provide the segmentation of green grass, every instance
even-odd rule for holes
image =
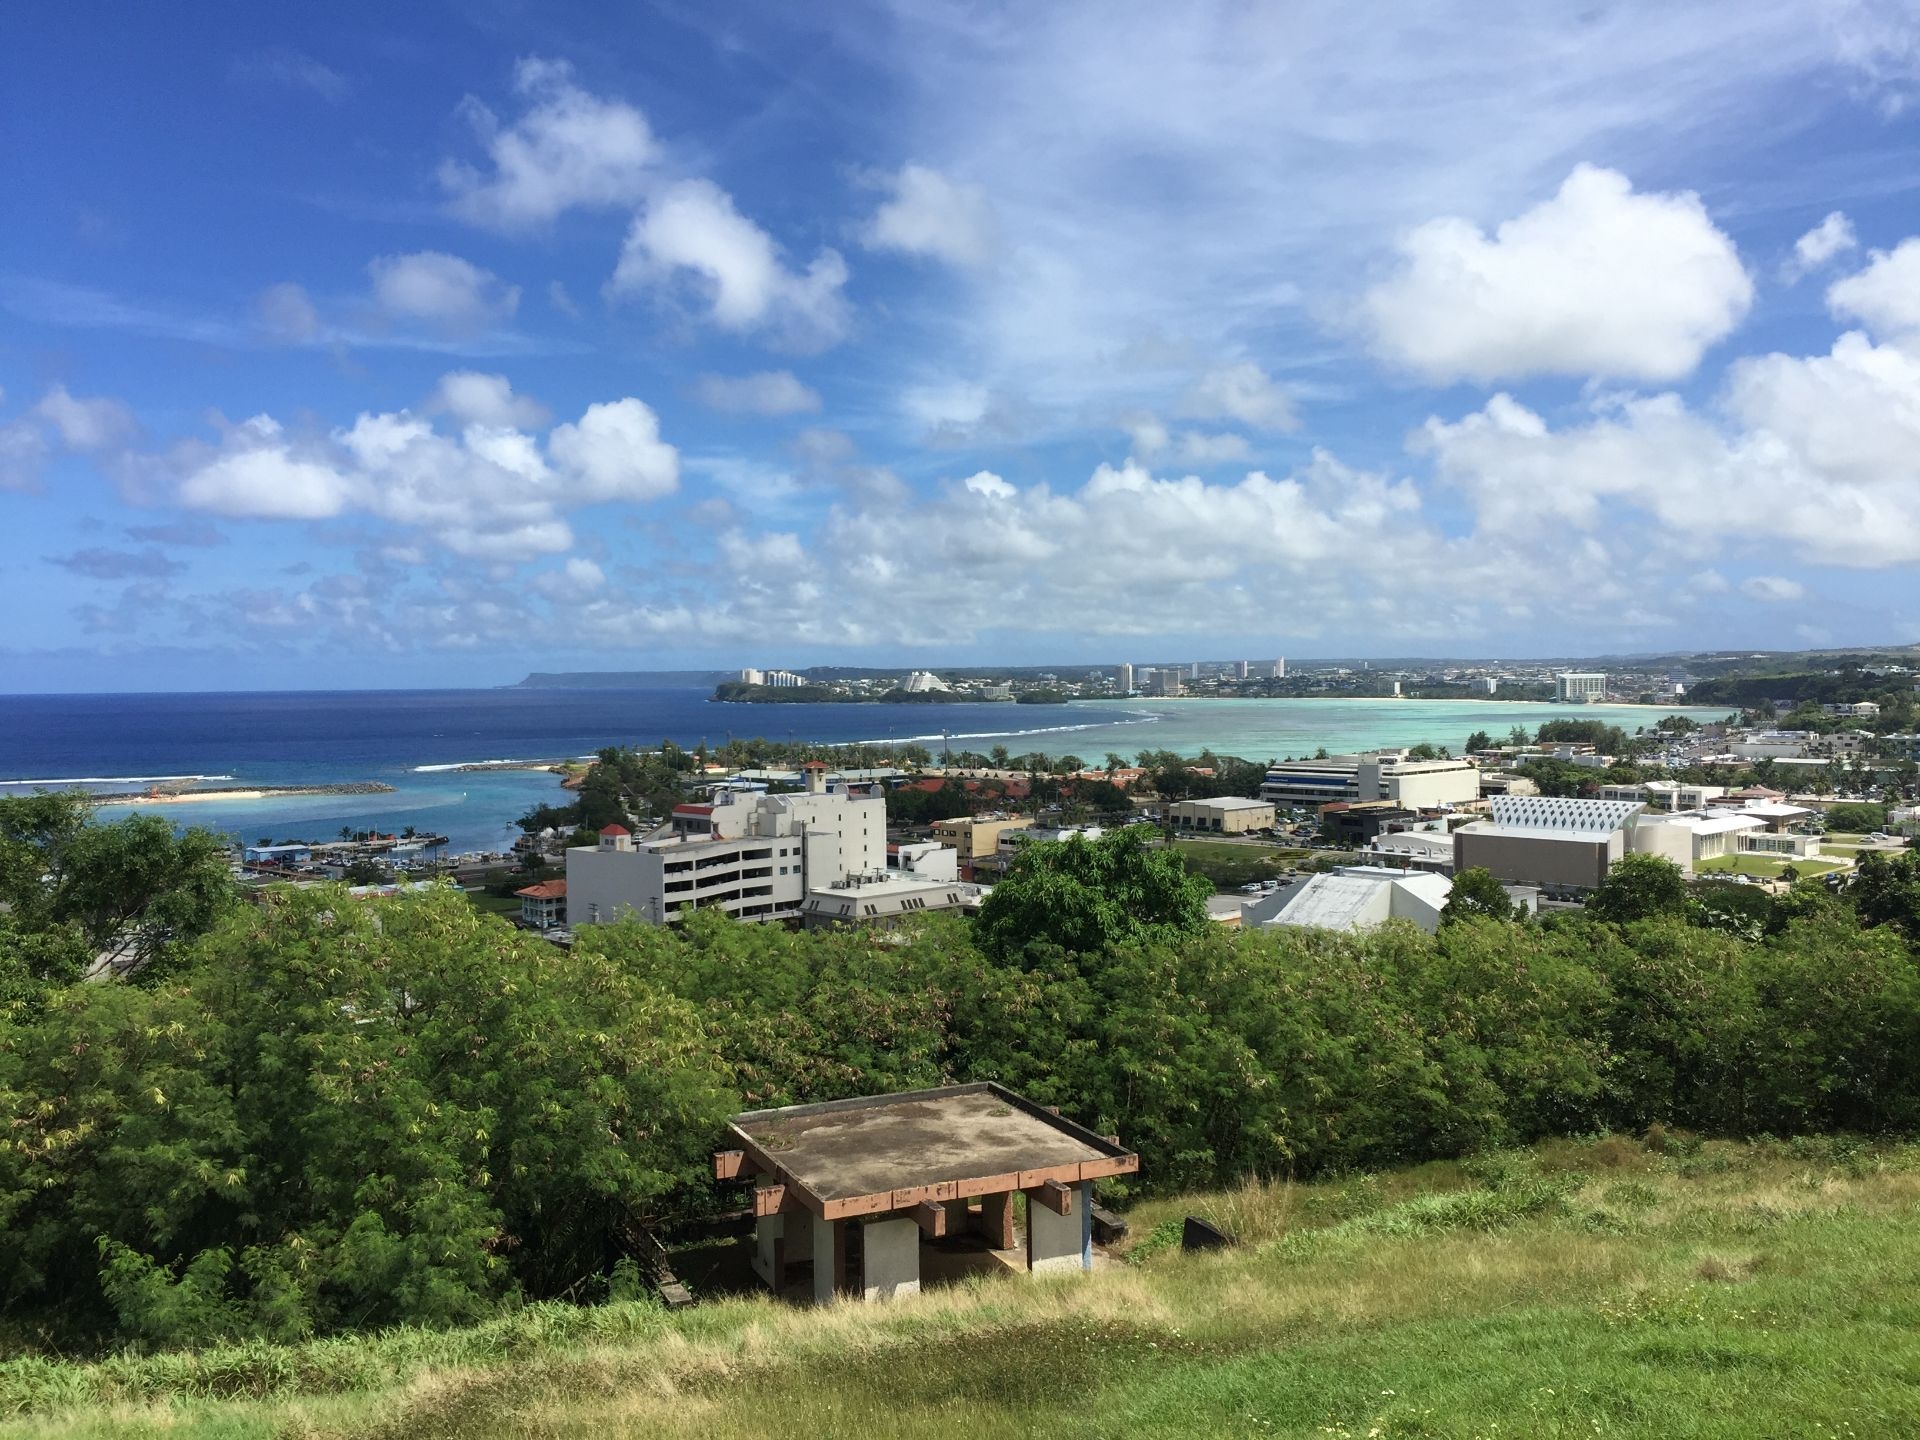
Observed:
[[[1231,888],[1264,879],[1275,878],[1286,868],[1297,865],[1309,857],[1312,852],[1296,847],[1284,847],[1261,842],[1233,842],[1217,840],[1182,839],[1173,841],[1173,847],[1195,873],[1203,875],[1218,887]]]
[[[471,891],[466,893],[468,901],[477,909],[484,912],[514,918],[520,914],[521,902],[517,896],[498,896],[489,894],[483,891]]]
[[[1698,873],[1739,873],[1765,878],[1778,878],[1789,864],[1803,877],[1812,876],[1846,868],[1846,861],[1815,857],[1797,858],[1752,854],[1722,855],[1699,863],[1695,868]]]
[[[14,1361],[0,1368],[0,1435],[403,1436],[999,1437],[1276,1435],[1325,1437],[1872,1436],[1920,1433],[1920,1149],[1839,1141],[1653,1148],[1618,1137],[1308,1185],[1250,1182],[1228,1192],[1145,1203],[1133,1211],[1133,1258],[1084,1277],[984,1279],[893,1303],[809,1311],[758,1299],[718,1300],[671,1317],[647,1305],[533,1309],[480,1328],[96,1362]],[[1241,1238],[1235,1250],[1192,1257],[1163,1242],[1186,1213],[1203,1214]]]

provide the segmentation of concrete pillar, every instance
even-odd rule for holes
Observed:
[[[978,1233],[984,1236],[991,1248],[1005,1250],[1015,1246],[1012,1191],[983,1195],[980,1199],[980,1211],[973,1218]]]
[[[757,1217],[755,1225],[755,1246],[752,1265],[755,1273],[777,1293],[780,1289],[784,1278],[784,1215]]]
[[[1029,1268],[1035,1274],[1091,1269],[1091,1210],[1088,1181],[1069,1186],[1069,1205],[1066,1215],[1057,1214],[1029,1197],[1027,1211]]]
[[[892,1218],[866,1224],[863,1231],[863,1281],[862,1298],[868,1302],[919,1292],[920,1287],[919,1245],[920,1228],[911,1218]]]
[[[838,1224],[815,1216],[810,1216],[811,1236],[811,1252],[813,1259],[813,1297],[816,1304],[823,1305],[832,1303],[836,1293],[839,1270]]]

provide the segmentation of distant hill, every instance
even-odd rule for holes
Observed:
[[[607,689],[634,690],[711,687],[725,680],[737,678],[737,672],[697,671],[535,672],[531,673],[522,680],[504,688],[595,690]]]

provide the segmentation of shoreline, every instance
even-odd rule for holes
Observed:
[[[367,795],[396,793],[396,787],[382,782],[347,782],[343,783],[308,785],[264,785],[201,790],[118,792],[86,795],[86,800],[93,805],[156,805],[219,802],[316,795]]]

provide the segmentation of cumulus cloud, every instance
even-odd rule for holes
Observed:
[[[1740,590],[1748,597],[1765,603],[1776,604],[1797,602],[1804,598],[1806,593],[1804,585],[1797,581],[1784,577],[1764,575],[1754,575],[1740,582]]]
[[[678,483],[678,452],[660,438],[657,418],[647,405],[631,397],[590,406],[577,422],[557,426],[544,437],[499,421],[499,406],[511,409],[516,398],[504,387],[468,385],[468,414],[456,435],[437,430],[430,416],[407,411],[368,413],[325,434],[295,434],[266,414],[227,428],[217,445],[185,445],[170,458],[179,503],[195,509],[242,518],[324,520],[358,512],[419,530],[453,552],[473,558],[508,561],[566,552],[574,542],[566,511],[609,501],[645,502],[671,492]],[[475,418],[490,409],[494,419]]]
[[[642,112],[625,102],[596,96],[581,88],[567,62],[524,57],[516,66],[514,88],[527,107],[517,119],[506,125],[479,100],[469,97],[461,108],[488,155],[485,167],[449,158],[440,167],[439,178],[453,213],[475,224],[505,231],[548,224],[570,208],[626,208],[641,200],[659,158],[659,147]]]
[[[515,394],[506,376],[469,371],[456,371],[443,375],[428,403],[429,412],[446,412],[462,423],[501,428],[531,429],[545,426],[552,417],[546,407],[530,397]]]
[[[419,322],[452,331],[473,332],[509,318],[517,309],[520,293],[518,287],[505,285],[494,274],[464,259],[443,252],[427,251],[378,257],[368,264],[376,306],[389,318],[410,322]]]
[[[764,330],[796,350],[816,350],[837,342],[846,332],[850,314],[842,291],[849,274],[838,252],[823,248],[804,272],[787,269],[774,238],[738,211],[730,195],[708,179],[683,180],[662,190],[633,222],[608,289],[615,297],[688,285],[707,305],[708,319],[723,329],[736,332]]]
[[[576,556],[570,558],[558,569],[541,573],[533,582],[536,589],[550,598],[563,603],[575,603],[585,600],[606,586],[606,577],[601,567],[591,559]]]
[[[822,403],[820,395],[787,370],[756,373],[734,377],[711,374],[702,375],[693,385],[694,398],[707,407],[725,413],[743,413],[774,417],[819,411]]]
[[[936,258],[961,267],[981,266],[993,256],[997,241],[993,209],[982,186],[958,181],[928,166],[909,164],[879,182],[889,195],[866,225],[862,240],[871,248]]]
[[[1696,194],[1635,192],[1624,174],[1583,164],[1575,168],[1555,196],[1499,226],[1491,237],[1467,219],[1449,217],[1422,224],[1402,240],[1397,271],[1365,293],[1360,321],[1376,354],[1437,384],[1549,374],[1669,381],[1691,374],[1705,350],[1731,332],[1748,311],[1754,289],[1731,240],[1715,226]]]
[[[1828,290],[1828,306],[1837,315],[1858,320],[1883,337],[1911,339],[1920,335],[1920,238],[1908,238],[1890,252],[1875,251],[1866,269],[1835,282]]]
[[[1298,428],[1298,418],[1290,396],[1255,363],[1248,361],[1210,369],[1189,389],[1182,407],[1184,415],[1206,419],[1233,419],[1258,428],[1287,432]]]
[[[592,501],[615,500],[648,501],[672,492],[678,485],[678,457],[675,449],[660,439],[658,421],[653,411],[638,399],[630,398],[590,406],[577,424],[562,425],[552,432],[548,447],[557,462],[571,470],[581,485],[583,498]]]
[[[1416,450],[1431,456],[1437,477],[1462,489],[1471,498],[1479,531],[1514,544],[1543,544],[1568,528],[1589,533],[1621,530],[1627,509],[1652,520],[1661,534],[1687,534],[1703,545],[1758,542],[1805,562],[1869,569],[1920,564],[1920,509],[1911,502],[1920,474],[1920,356],[1855,333],[1842,336],[1827,355],[1751,357],[1733,365],[1712,413],[1697,413],[1675,395],[1613,397],[1597,402],[1592,419],[1557,430],[1509,395],[1496,395],[1479,411],[1451,423],[1431,418],[1413,440]]]
[[[1793,254],[1782,268],[1782,278],[1791,283],[1826,265],[1838,256],[1856,248],[1857,241],[1851,222],[1843,212],[1835,211],[1826,215],[1819,225],[1801,235],[1795,243]]]
[[[35,407],[34,414],[51,426],[60,442],[66,449],[81,452],[97,452],[110,450],[125,444],[138,428],[132,412],[123,402],[107,397],[74,397],[62,385],[54,384]]]
[[[1126,425],[1135,458],[1151,463],[1162,461],[1191,466],[1205,466],[1249,459],[1251,451],[1245,437],[1232,433],[1174,432],[1155,416],[1143,414],[1131,418]]]

